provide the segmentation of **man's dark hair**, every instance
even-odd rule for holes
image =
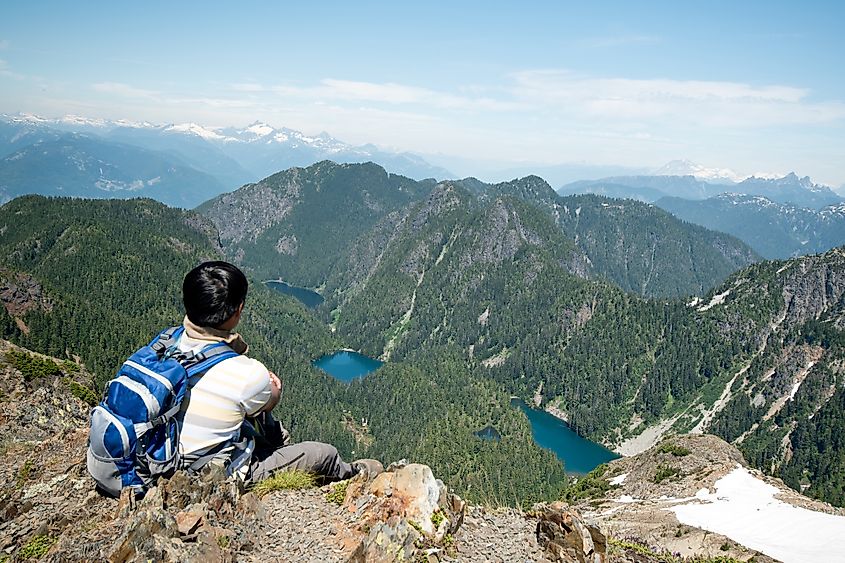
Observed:
[[[249,283],[242,271],[232,264],[222,261],[209,261],[201,264],[192,270],[185,276],[183,284],[183,301],[188,319],[196,325],[206,327],[217,327],[225,322],[235,314],[238,308],[245,300]]]

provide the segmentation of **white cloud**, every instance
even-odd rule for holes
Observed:
[[[515,109],[515,104],[486,97],[474,97],[454,94],[413,86],[394,83],[378,83],[327,78],[322,80],[318,86],[302,87],[281,85],[273,87],[273,91],[280,95],[306,98],[314,100],[363,101],[394,105],[411,104],[427,106],[439,109],[461,109],[499,111]]]
[[[133,87],[124,83],[112,82],[93,83],[92,87],[94,90],[102,93],[111,94],[127,98],[137,98],[155,100],[159,100],[160,93],[155,91]]]
[[[763,127],[775,125],[825,123],[845,118],[845,104],[839,101],[823,102],[811,102],[807,100],[810,93],[807,89],[778,85],[756,86],[737,82],[654,79],[600,78],[576,75],[562,70],[531,70],[512,74],[514,84],[512,92],[516,99],[531,105],[538,109],[542,107],[564,115],[577,115],[598,119],[641,121],[652,124],[670,122],[676,125],[682,123],[711,127]]]
[[[17,80],[21,80],[25,77],[18,73],[16,73],[10,70],[7,61],[0,59],[0,76],[11,78]]]

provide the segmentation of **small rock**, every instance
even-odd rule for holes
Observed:
[[[195,512],[185,512],[183,511],[176,514],[176,522],[179,533],[183,535],[188,535],[193,533],[200,525],[203,521],[203,515]]]
[[[544,547],[547,557],[553,561],[569,562],[574,561],[581,563],[606,563],[606,538],[597,527],[585,524],[579,513],[563,502],[555,502],[549,505],[538,505],[533,508],[539,519],[537,524],[536,535],[538,543]]]

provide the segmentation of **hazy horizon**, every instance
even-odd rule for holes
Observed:
[[[353,145],[367,144],[419,154],[434,163],[498,164],[501,170],[564,164],[656,169],[672,160],[687,159],[710,168],[729,168],[741,175],[794,172],[835,188],[845,183],[845,77],[837,70],[845,43],[837,27],[845,8],[835,3],[713,2],[705,4],[600,2],[584,6],[530,2],[517,5],[428,3],[423,7],[376,3],[329,3],[319,7],[246,3],[229,10],[203,4],[83,5],[50,2],[3,5],[0,12],[0,112],[59,117],[68,114],[97,118],[174,123],[195,122],[209,127],[242,126],[257,120],[311,134],[323,131]]]

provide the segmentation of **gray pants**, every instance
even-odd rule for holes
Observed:
[[[347,479],[353,476],[357,473],[350,464],[343,461],[335,447],[325,443],[308,441],[274,448],[259,448],[253,456],[246,479],[246,484],[253,484],[272,476],[275,472],[296,469],[315,474],[320,482],[328,482]]]

